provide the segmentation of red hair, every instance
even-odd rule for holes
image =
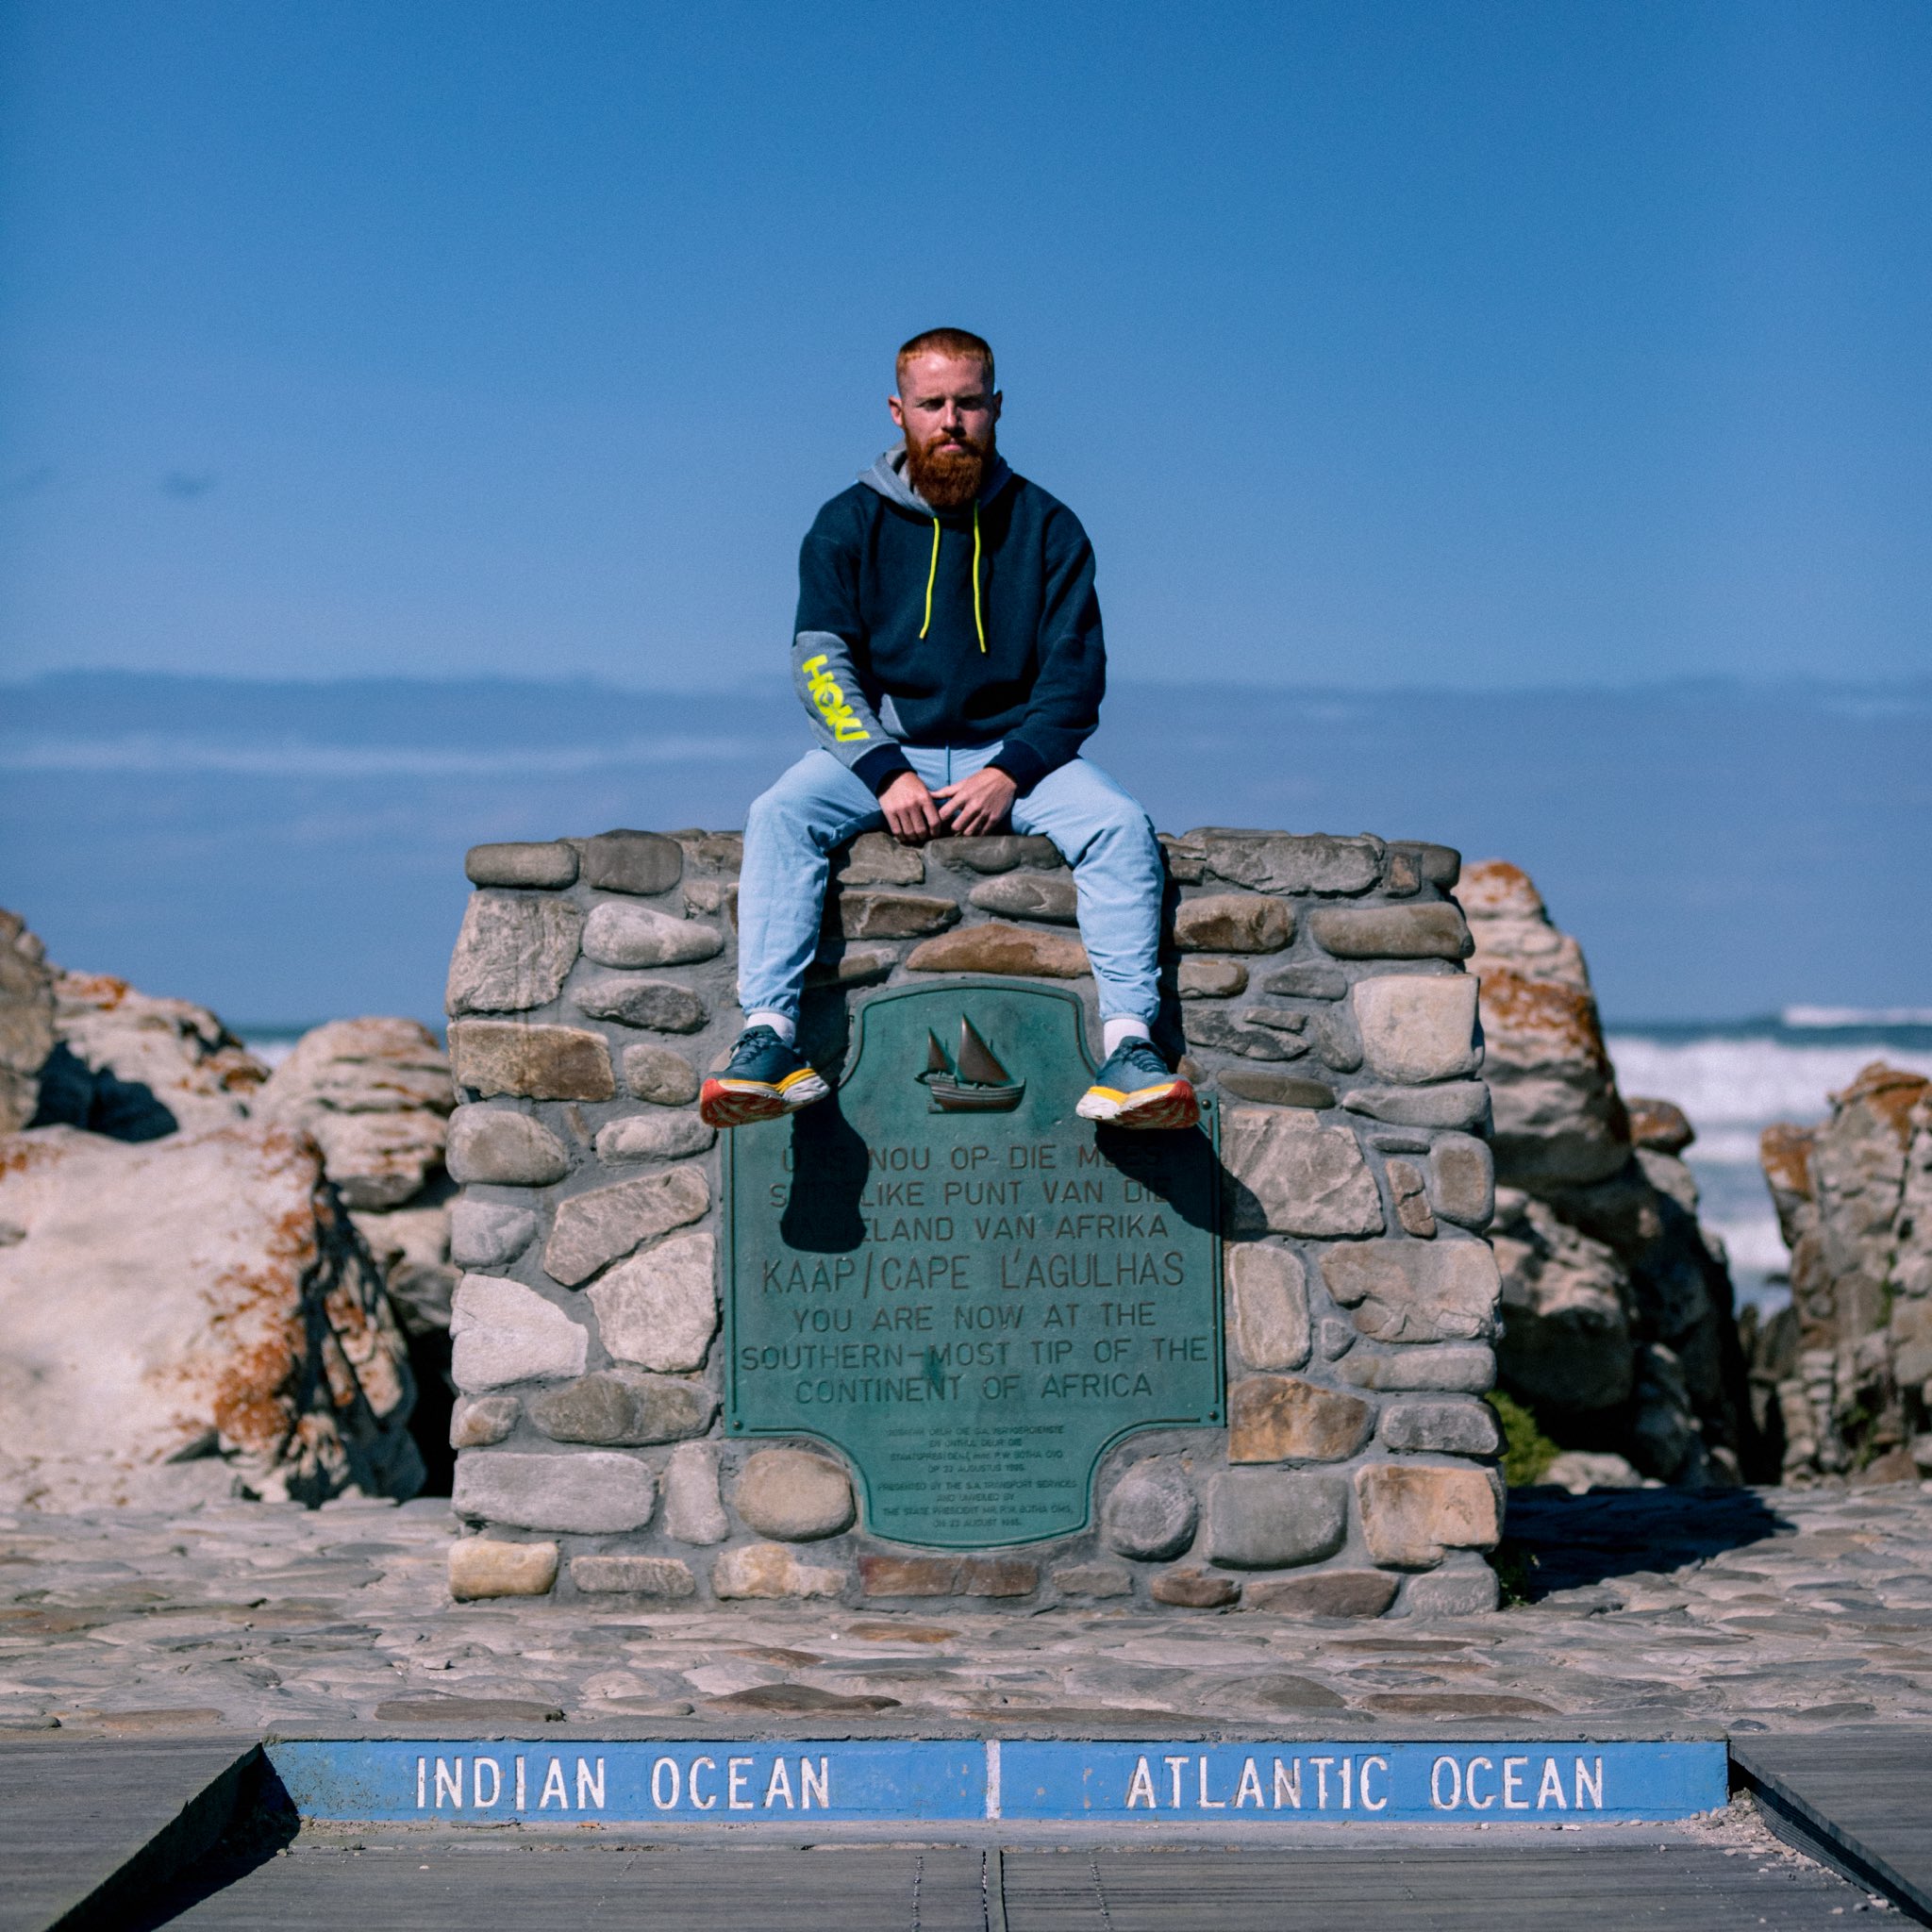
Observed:
[[[922,355],[934,354],[956,358],[976,358],[984,364],[986,385],[990,391],[996,388],[994,356],[991,345],[978,334],[954,327],[940,327],[924,331],[905,342],[898,351],[895,359],[895,381],[903,382],[904,370],[909,361]]]

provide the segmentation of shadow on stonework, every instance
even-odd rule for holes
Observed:
[[[1743,1489],[1691,1491],[1667,1489],[1599,1491],[1577,1496],[1553,1488],[1512,1491],[1507,1504],[1505,1540],[1494,1559],[1517,1601],[1534,1602],[1558,1591],[1607,1583],[1639,1572],[1670,1572],[1794,1529],[1755,1491]]]

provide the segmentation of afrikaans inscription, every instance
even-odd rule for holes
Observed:
[[[850,1457],[865,1501],[864,1526],[881,1538],[945,1549],[1011,1544],[1070,1534],[1089,1522],[1093,1468],[1109,1443],[1137,1429],[1223,1421],[1223,1361],[1212,1115],[1198,1131],[1133,1134],[1091,1126],[1074,1112],[1091,1075],[1078,999],[1061,990],[953,981],[878,996],[861,1009],[855,1063],[833,1097],[788,1120],[739,1129],[728,1141],[727,1429],[732,1435],[814,1435]]]

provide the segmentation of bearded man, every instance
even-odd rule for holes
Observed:
[[[746,1024],[724,1071],[703,1084],[702,1118],[720,1128],[777,1117],[824,1097],[828,1086],[796,1051],[796,1024],[805,974],[817,948],[832,849],[881,824],[908,844],[1010,828],[1049,838],[1074,870],[1079,926],[1098,988],[1105,1059],[1076,1109],[1082,1117],[1137,1129],[1193,1125],[1197,1099],[1153,1047],[1163,860],[1146,813],[1079,749],[1097,724],[1106,670],[1092,547],[1074,512],[999,458],[994,431],[1002,408],[990,344],[970,332],[943,327],[918,335],[899,349],[890,412],[904,440],[821,509],[803,544],[792,665],[818,744],[755,802],[748,817],[739,898],[740,997]]]

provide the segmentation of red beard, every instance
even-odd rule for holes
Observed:
[[[922,445],[907,438],[907,474],[914,489],[934,510],[946,514],[962,508],[977,499],[994,453],[995,440],[991,432],[983,442],[962,437],[950,442],[941,435]]]

